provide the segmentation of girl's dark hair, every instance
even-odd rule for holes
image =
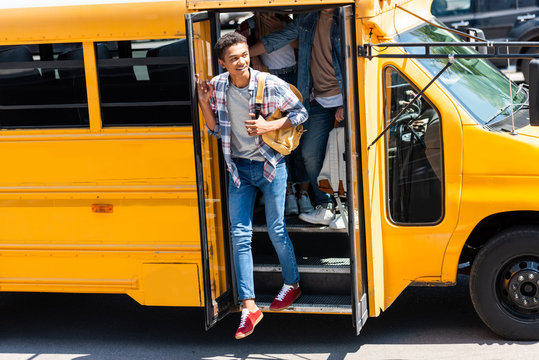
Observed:
[[[234,32],[230,32],[220,37],[217,41],[214,47],[214,51],[219,59],[224,60],[223,56],[226,49],[238,43],[243,43],[247,44],[247,39],[242,35],[238,33]]]

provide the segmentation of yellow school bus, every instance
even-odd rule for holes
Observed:
[[[0,177],[0,292],[125,293],[142,305],[205,306],[207,328],[238,307],[232,273],[226,199],[226,175],[217,140],[208,135],[197,106],[194,73],[208,79],[220,71],[211,47],[221,32],[219,15],[263,8],[293,14],[330,7],[338,8],[341,24],[346,121],[347,203],[350,215],[347,231],[309,226],[291,218],[286,223],[295,247],[304,295],[285,312],[351,314],[358,333],[368,317],[379,316],[409,285],[454,286],[459,272],[470,272],[470,295],[479,315],[493,331],[512,339],[539,339],[539,127],[533,127],[537,110],[534,93],[512,83],[462,39],[442,26],[430,13],[431,0],[313,0],[59,1],[41,2],[24,0],[0,9],[0,152],[3,156]],[[278,262],[272,251],[263,218],[255,214],[253,247],[257,301],[264,312],[281,284]]]

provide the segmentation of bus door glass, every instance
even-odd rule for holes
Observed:
[[[230,260],[229,254],[228,227],[227,221],[224,177],[218,150],[219,146],[217,140],[208,134],[203,118],[200,114],[197,104],[195,74],[199,74],[201,79],[208,79],[217,74],[218,70],[212,54],[212,48],[219,31],[215,13],[199,12],[185,15],[189,58],[191,99],[192,107],[193,135],[195,147],[195,159],[197,179],[198,205],[199,211],[204,289],[204,296],[206,319],[206,330],[212,326],[226,315],[234,306],[231,276],[227,271]]]
[[[356,40],[355,35],[355,19],[353,6],[340,7],[343,59],[343,81],[346,85],[343,90],[346,115],[346,133],[347,137],[346,146],[347,180],[348,224],[348,232],[351,244],[351,257],[350,261],[352,278],[352,308],[354,323],[358,335],[368,317],[365,256],[365,238],[363,208],[363,190],[361,174],[360,131],[358,106],[358,90]]]

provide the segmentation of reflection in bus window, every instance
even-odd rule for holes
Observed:
[[[73,50],[82,52],[81,44],[40,44],[42,45],[12,46],[5,46],[0,49],[0,128],[5,129],[45,128],[66,127],[89,127],[89,121],[83,58],[69,58],[66,54]]]
[[[187,47],[185,39],[173,40],[131,41],[105,42],[97,44],[96,48],[103,126],[158,126],[190,124],[190,102],[187,60]]]
[[[438,113],[425,98],[421,97],[400,116],[389,131],[387,151],[388,181],[388,197],[390,216],[395,223],[436,223],[442,218],[443,210],[443,194],[442,190],[443,170],[441,147],[441,131]],[[385,105],[386,123],[391,122],[407,105],[414,98],[418,91],[393,68],[389,67],[384,71],[385,87]]]

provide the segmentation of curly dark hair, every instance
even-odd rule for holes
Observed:
[[[214,51],[219,59],[224,60],[223,56],[226,49],[238,43],[243,43],[247,44],[247,39],[242,35],[238,33],[234,32],[230,32],[220,37],[217,41],[214,47]]]

